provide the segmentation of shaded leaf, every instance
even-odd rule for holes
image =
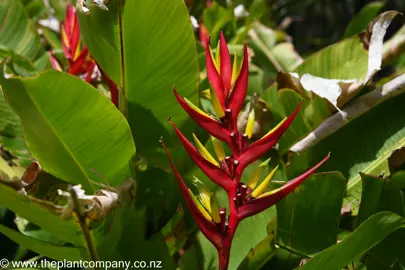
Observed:
[[[303,270],[309,269],[312,270],[323,270],[326,264],[329,269],[342,269],[357,257],[363,254],[368,250],[380,242],[390,234],[400,228],[405,228],[405,219],[391,212],[381,212],[372,216],[360,225],[353,233],[340,243],[337,244],[319,253],[306,264],[303,266],[296,269]],[[374,237],[370,237],[371,234]]]
[[[80,229],[77,225],[72,222],[72,220],[68,221],[62,220],[59,215],[55,213],[55,208],[54,206],[43,201],[33,199],[27,196],[22,195],[13,189],[0,183],[0,205],[1,205],[6,207],[20,216],[25,218],[53,234],[57,237],[67,242],[73,243],[79,246],[84,246],[84,241],[81,236]]]
[[[385,3],[382,1],[377,1],[366,4],[363,8],[362,8],[358,14],[356,14],[347,27],[345,32],[344,37],[348,37],[352,36],[361,32],[365,29],[367,28],[369,22],[371,22],[377,15],[384,5]]]
[[[311,255],[316,253],[336,243],[337,238],[341,207],[343,200],[346,187],[346,180],[340,173],[334,172],[329,173],[318,173],[311,176],[292,193],[276,205],[277,209],[277,230],[278,242],[282,245],[288,247],[302,254]]]
[[[0,47],[12,50],[17,54],[33,60],[41,48],[40,42],[40,38],[32,22],[28,17],[20,0],[3,0],[0,4],[0,23],[2,31],[0,31]]]
[[[13,241],[37,253],[50,258],[57,260],[62,260],[77,261],[82,260],[87,258],[87,252],[85,248],[72,247],[64,246],[53,245],[30,237],[20,233],[0,224],[0,233],[4,234]]]

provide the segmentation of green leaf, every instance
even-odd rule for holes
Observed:
[[[25,142],[23,135],[22,129],[21,122],[17,115],[13,111],[7,103],[4,97],[3,92],[0,92],[0,145],[1,145],[14,156],[20,158],[14,162],[21,164],[25,164],[29,162],[30,158],[30,154]]]
[[[302,100],[302,106],[297,117],[281,138],[279,142],[279,152],[282,154],[286,153],[292,145],[304,137],[312,131],[330,115],[327,105],[319,96],[313,96],[312,99],[303,99],[296,91],[289,89],[281,89],[278,93],[278,98],[280,103],[283,104],[284,110],[281,116],[282,118],[287,117],[295,110],[301,100]],[[269,99],[268,103],[272,104]]]
[[[402,174],[399,172],[394,175],[400,177],[390,177],[388,178],[376,177],[360,173],[362,180],[362,191],[360,209],[356,221],[357,226],[360,224],[370,216],[379,211],[390,211],[405,217],[405,206],[402,201],[404,201],[401,189],[403,188],[400,181],[404,179],[400,179]]]
[[[360,256],[377,244],[393,232],[401,228],[405,228],[405,219],[393,213],[387,212],[381,212],[374,215],[361,224],[353,233],[340,243],[337,244],[319,253],[306,264],[303,266],[296,269],[302,270],[324,270],[326,264],[329,269],[342,269],[358,256]]]
[[[277,229],[278,243],[302,254],[311,255],[316,253],[336,243],[340,213],[346,187],[346,181],[342,174],[334,171],[329,173],[321,173],[313,175],[296,189],[296,190],[276,205],[277,209]]]
[[[40,38],[32,22],[29,18],[20,0],[3,0],[0,4],[0,23],[2,31],[0,31],[0,47],[6,48],[14,51],[15,53],[33,60],[41,48],[40,42]]]
[[[346,31],[344,35],[344,37],[349,37],[359,33],[366,29],[368,25],[368,23],[372,21],[377,15],[383,7],[386,4],[382,1],[376,1],[366,4],[360,11],[350,22],[346,29]]]
[[[379,178],[363,174],[361,173],[363,190],[362,192],[360,208],[356,221],[357,226],[360,224],[370,216],[379,211],[391,211],[403,217],[405,216],[404,196],[400,182],[401,175],[400,172],[394,175],[400,177]],[[402,252],[405,247],[403,240],[405,236],[405,229],[400,229],[389,236],[380,243],[370,250],[366,257],[366,261],[367,269],[371,270],[384,269],[389,269],[392,264],[396,261],[405,262],[405,257],[403,252]]]
[[[74,224],[73,220],[67,221],[63,220],[60,216],[55,213],[53,206],[43,201],[20,194],[13,189],[5,185],[0,183],[0,205],[6,207],[20,216],[29,220],[43,229],[46,230],[62,240],[72,243],[78,246],[84,246],[84,240],[81,235],[80,229],[78,225]]]
[[[324,140],[294,158],[293,166],[300,166],[300,169],[297,168],[294,175],[301,173],[308,166],[321,159],[327,152],[331,151],[331,158],[322,166],[323,170],[336,170],[341,172],[348,180],[347,194],[344,204],[346,205],[354,201],[352,209],[356,215],[361,191],[361,179],[359,172],[369,174],[378,175],[384,171],[389,172],[387,159],[395,149],[405,146],[405,118],[402,117],[403,111],[401,107],[405,100],[405,94],[401,94],[377,106],[365,114],[354,120]]]
[[[239,266],[237,270],[250,269],[261,269],[278,251],[274,244],[274,235],[275,234],[271,233],[261,241],[256,247],[252,248],[248,254]]]
[[[90,52],[107,75],[121,87],[125,93],[128,104],[128,120],[130,124],[139,149],[150,150],[150,145],[160,147],[158,140],[162,135],[167,135],[169,126],[166,120],[169,116],[179,125],[187,119],[186,115],[178,104],[171,90],[174,85],[180,94],[195,101],[198,88],[198,62],[194,35],[187,10],[183,0],[158,0],[154,1],[146,0],[128,1],[119,0],[108,3],[108,12],[94,6],[90,8],[90,14],[79,13],[81,32]],[[125,113],[125,108],[121,108]]]
[[[50,71],[41,74],[37,77],[26,79],[16,78],[0,81],[8,101],[13,109],[21,118],[26,142],[32,153],[46,171],[61,179],[74,184],[83,184],[86,189],[91,190],[89,179],[100,181],[99,177],[92,171],[95,170],[109,181],[111,185],[117,185],[127,178],[131,176],[130,163],[132,157],[135,153],[135,148],[129,127],[123,116],[108,99],[104,97],[94,88],[80,79],[64,73]]]
[[[282,42],[276,45],[279,33],[275,30],[272,29],[265,26],[260,23],[254,23],[252,28],[249,32],[249,36],[252,38],[251,44],[254,49],[256,54],[258,54],[254,59],[255,62],[261,63],[267,66],[276,76],[277,71],[293,71],[298,65],[302,63],[302,59],[295,50],[293,44],[288,42]],[[264,61],[261,59],[267,59]]]
[[[203,22],[212,38],[211,42],[211,46],[216,47],[217,43],[219,39],[219,33],[226,24],[231,21],[233,14],[231,9],[226,9],[217,2],[213,2],[210,7],[205,9],[203,13]]]
[[[358,37],[353,37],[336,43],[317,52],[309,57],[299,66],[293,71],[301,75],[308,73],[314,76],[321,77],[327,79],[339,79],[343,80],[348,79],[355,79],[360,80],[366,77],[368,69],[368,51],[364,48],[362,43]]]
[[[113,251],[118,250],[121,256],[121,260],[128,260],[133,261],[137,260],[141,261],[162,261],[161,266],[165,269],[175,269],[174,262],[169,250],[164,233],[158,232],[148,239],[146,239],[146,213],[145,208],[142,209],[133,211],[133,209],[128,212],[122,217],[123,223],[122,231],[116,235],[120,240],[119,244]],[[108,241],[106,243],[108,246]]]
[[[50,258],[57,260],[62,260],[75,261],[82,260],[87,258],[87,252],[85,248],[72,247],[64,246],[53,245],[45,242],[40,241],[20,233],[0,224],[0,233],[4,234],[10,239],[15,242],[37,253]]]

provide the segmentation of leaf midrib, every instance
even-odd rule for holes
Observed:
[[[51,131],[55,134],[56,137],[63,147],[67,152],[79,169],[79,170],[87,181],[86,184],[86,188],[89,188],[90,192],[94,192],[86,173],[78,161],[68,147],[64,142],[57,131],[56,130],[46,118],[44,113],[40,107],[35,101],[35,100],[32,95],[31,96],[29,92],[24,86],[24,90],[36,109],[37,109],[39,114],[46,124],[50,127]]]

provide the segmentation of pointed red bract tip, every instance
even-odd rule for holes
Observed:
[[[221,241],[220,234],[218,228],[211,221],[207,220],[204,216],[200,211],[195,203],[188,190],[188,188],[179,172],[178,171],[173,162],[170,154],[162,138],[161,137],[160,141],[168,158],[170,164],[176,180],[186,204],[188,207],[192,215],[198,226],[202,232],[216,247],[220,247]]]
[[[239,214],[241,219],[258,214],[264,210],[275,204],[291,193],[303,182],[312,174],[323,164],[331,157],[329,153],[325,158],[309,170],[297,177],[290,181],[286,184],[280,188],[275,193],[261,198],[255,199],[246,203],[239,208]]]
[[[215,183],[225,189],[225,190],[229,188],[232,183],[232,180],[226,172],[221,168],[213,164],[206,159],[202,156],[200,154],[197,150],[187,139],[181,132],[173,122],[169,120],[185,149],[192,159],[203,172]]]
[[[220,140],[225,142],[230,143],[229,131],[222,125],[222,123],[195,110],[179,95],[175,89],[172,90],[176,98],[179,103],[188,114],[199,126],[205,130],[210,134]]]
[[[303,102],[301,101],[293,113],[276,129],[262,138],[255,142],[251,144],[241,156],[240,161],[240,167],[238,168],[238,172],[242,172],[244,168],[264,155],[264,153],[268,151],[278,142],[281,137],[292,123],[299,111]]]
[[[225,110],[225,98],[224,87],[223,82],[218,71],[215,66],[214,61],[211,56],[210,45],[209,47],[210,42],[210,38],[209,38],[205,49],[206,55],[206,65],[208,81],[210,82],[216,94],[221,105],[223,110]]]
[[[222,79],[224,87],[224,94],[225,100],[227,99],[231,85],[232,75],[232,66],[231,59],[228,47],[224,36],[222,30],[220,33],[220,76]]]
[[[56,59],[52,53],[53,52],[49,52],[49,58],[53,69],[59,71],[63,71],[63,70],[57,59]]]
[[[248,55],[247,46],[245,42],[244,44],[244,57],[240,73],[230,94],[228,104],[228,108],[231,109],[232,113],[232,118],[235,123],[239,113],[243,106],[246,97],[248,84]]]

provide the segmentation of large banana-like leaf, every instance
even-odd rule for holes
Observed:
[[[130,1],[118,0],[112,1],[107,5],[108,11],[102,10],[95,6],[90,7],[89,14],[80,13],[80,26],[83,37],[90,51],[106,74],[119,85],[122,93],[121,97],[126,100],[120,106],[125,115],[128,108],[128,119],[138,146],[138,150],[147,149],[152,145],[159,146],[158,141],[159,137],[168,133],[166,126],[168,117],[172,117],[175,122],[180,124],[188,118],[176,101],[171,90],[174,85],[181,95],[193,99],[197,96],[198,76],[198,65],[195,41],[188,13],[183,0],[144,0]]]
[[[37,253],[50,258],[57,260],[64,260],[77,261],[87,257],[87,252],[85,248],[72,247],[64,246],[53,245],[30,237],[13,230],[5,226],[0,224],[0,232],[15,242]]]
[[[312,255],[336,243],[341,208],[346,188],[346,180],[341,173],[334,172],[328,173],[319,173],[313,175],[301,185],[291,194],[277,204],[277,230],[278,242],[282,245],[306,255]]]
[[[2,79],[0,83],[10,105],[22,120],[23,129],[26,142],[32,154],[40,163],[45,170],[55,176],[70,183],[81,184],[88,190],[92,189],[89,179],[101,181],[93,169],[110,181],[110,185],[118,185],[125,179],[131,176],[130,162],[135,152],[135,148],[129,127],[125,119],[109,100],[101,95],[96,89],[78,78],[59,72],[52,71],[43,73],[37,77],[26,79],[17,78],[9,79]]]
[[[35,58],[41,47],[40,38],[35,28],[33,23],[29,18],[27,13],[24,8],[23,3],[19,0],[2,0],[0,3],[0,23],[1,27],[0,36],[0,47],[1,47],[13,50],[16,54],[33,59]]]
[[[0,205],[5,206],[6,207],[20,216],[27,219],[56,236],[57,238],[74,244],[79,247],[83,247],[85,243],[79,228],[72,220],[64,220],[55,212],[55,208],[46,202],[31,198],[21,194],[4,184],[0,183]]]
[[[330,270],[334,269],[338,270],[343,268],[355,259],[376,245],[393,232],[401,228],[405,228],[405,219],[402,217],[390,212],[381,212],[372,216],[360,225],[353,233],[340,243],[337,244],[321,252],[308,262],[308,263],[301,267],[297,268],[297,270],[324,270],[326,265]]]

